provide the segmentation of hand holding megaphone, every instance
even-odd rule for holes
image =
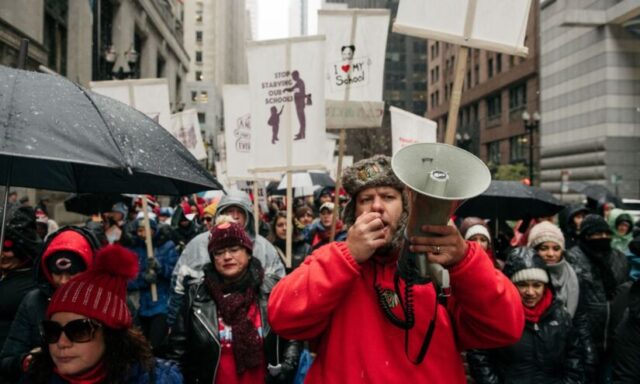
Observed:
[[[412,236],[409,240],[411,245],[409,251],[419,254],[426,254],[428,263],[435,263],[447,268],[451,267],[462,261],[467,253],[468,246],[458,230],[455,226],[451,225],[435,226],[437,225],[425,225],[420,229],[431,236]]]

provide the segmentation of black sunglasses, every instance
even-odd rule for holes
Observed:
[[[101,327],[100,323],[92,319],[78,319],[69,322],[63,326],[58,323],[59,322],[44,320],[41,324],[41,333],[42,337],[47,344],[52,344],[57,343],[63,331],[70,341],[76,343],[83,343],[91,341],[94,337],[96,331]]]

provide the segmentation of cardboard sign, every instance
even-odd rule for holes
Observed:
[[[202,137],[196,109],[190,109],[182,112],[171,115],[171,128],[169,129],[170,133],[182,143],[191,153],[197,160],[203,160],[207,158],[207,152]]]
[[[247,171],[252,161],[251,146],[252,135],[251,122],[251,108],[248,102],[250,94],[248,85],[224,85],[223,89],[225,132],[226,173],[229,178],[249,179],[254,176]]]
[[[325,46],[323,35],[252,42],[247,43],[247,52],[249,72],[251,115],[251,154],[253,167],[282,167],[324,164],[326,157],[326,138],[324,92],[324,77],[323,79]],[[290,150],[291,154],[289,162],[286,153]]]
[[[392,135],[392,154],[394,154],[399,150],[405,146],[417,143],[435,143],[437,140],[437,123],[433,121],[395,107],[390,107]]]
[[[524,40],[532,0],[401,0],[399,5],[396,19],[393,25],[393,32],[401,33],[413,36],[441,41],[464,46],[501,52],[512,55],[527,56],[528,50],[524,45]]]

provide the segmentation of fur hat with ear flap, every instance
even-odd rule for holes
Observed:
[[[392,187],[403,193],[403,215],[400,221],[405,222],[408,215],[408,200],[404,193],[405,186],[394,173],[391,167],[391,158],[383,155],[376,155],[370,158],[361,160],[346,169],[342,176],[342,181],[345,191],[350,195],[350,199],[346,205],[343,212],[343,220],[346,225],[352,225],[355,221],[355,209],[357,194],[364,189],[379,187]]]
[[[127,282],[136,277],[139,269],[138,258],[135,253],[119,245],[108,245],[97,252],[93,266],[89,269],[76,275],[56,290],[47,309],[46,317],[50,319],[53,314],[60,312],[69,312],[79,314],[98,321],[112,329],[122,329],[132,327],[132,317],[127,306]]]

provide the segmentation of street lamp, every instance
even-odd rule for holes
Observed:
[[[107,73],[113,78],[121,80],[131,77],[135,77],[136,73],[136,68],[139,56],[139,54],[132,45],[124,54],[126,60],[129,67],[129,71],[125,71],[121,65],[117,71],[113,71],[118,54],[114,46],[112,45],[105,50],[103,57],[107,64]]]
[[[541,117],[539,113],[536,111],[531,115],[525,110],[522,114],[522,118],[524,122],[524,127],[528,133],[529,139],[529,175],[530,185],[534,185],[533,159],[534,148],[534,144],[533,137],[534,130],[538,128]]]

